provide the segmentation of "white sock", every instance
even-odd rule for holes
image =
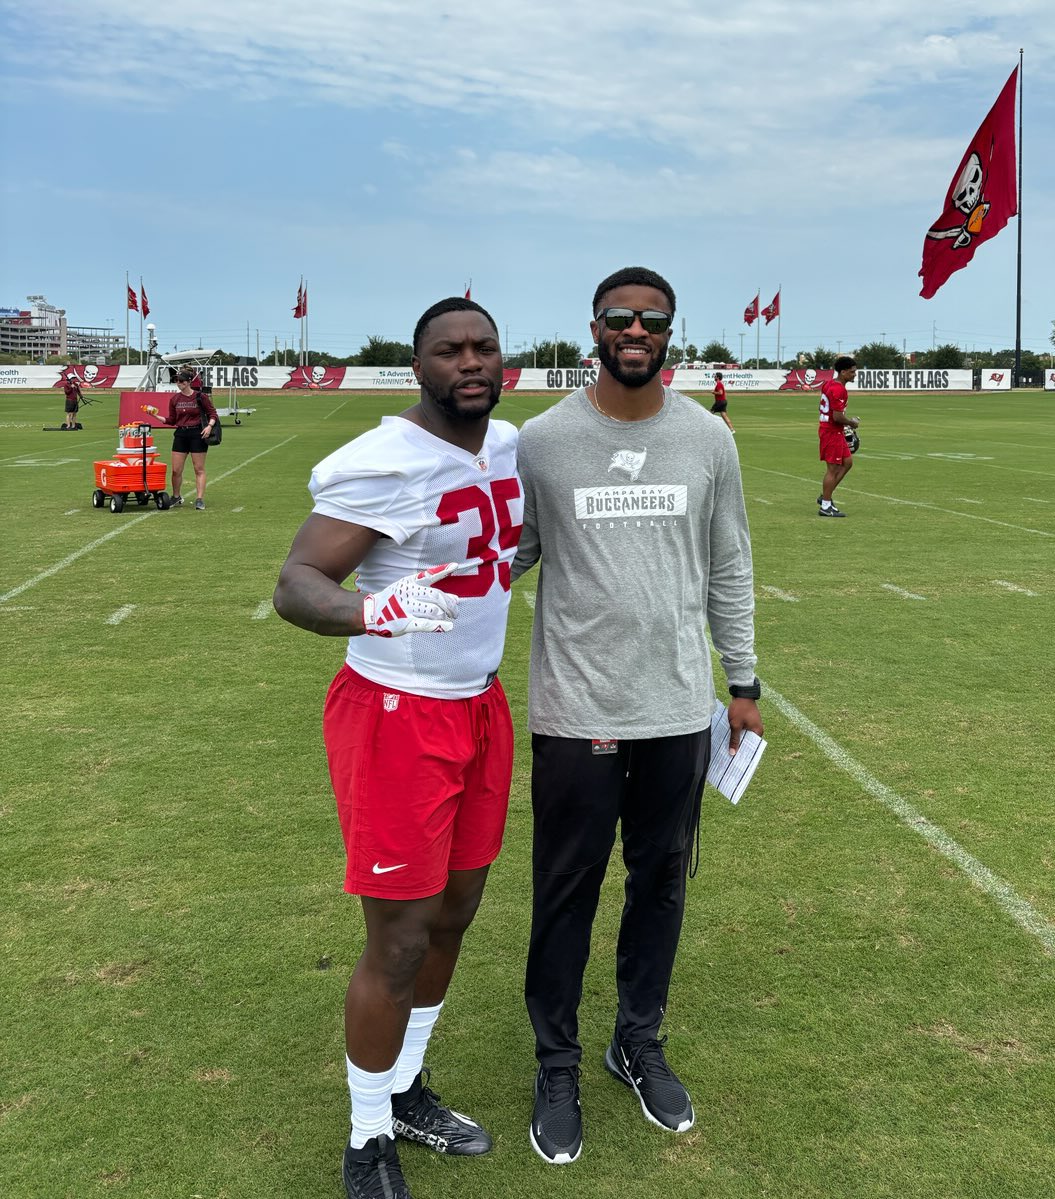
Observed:
[[[821,508],[826,510],[832,506],[832,501],[822,499]]]
[[[397,1065],[381,1073],[371,1073],[361,1070],[346,1056],[347,1075],[351,1101],[351,1133],[349,1143],[353,1149],[362,1148],[368,1140],[383,1134],[393,1136],[391,1100]]]
[[[434,1026],[444,1005],[441,1003],[433,1007],[412,1008],[401,1051],[396,1064],[396,1073],[393,1092],[399,1094],[408,1089],[421,1072],[428,1043]]]

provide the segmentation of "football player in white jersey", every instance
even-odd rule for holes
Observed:
[[[324,711],[324,739],[347,852],[346,891],[361,896],[367,939],[348,986],[345,1010],[347,1066],[353,1121],[342,1174],[349,1199],[383,1194],[409,1197],[392,1137],[399,1136],[449,1154],[486,1153],[492,1140],[480,1125],[439,1103],[423,1066],[425,1050],[504,831],[512,764],[512,724],[497,673],[510,599],[510,568],[523,524],[523,494],[516,468],[516,428],[489,417],[501,394],[503,373],[499,335],[491,315],[471,300],[452,297],[427,309],[415,327],[413,369],[421,389],[419,402],[334,452],[314,468],[310,488],[316,504],[295,538],[275,590],[274,607],[285,620],[321,635],[348,637],[346,660],[330,688]],[[359,589],[341,586],[354,571]]]

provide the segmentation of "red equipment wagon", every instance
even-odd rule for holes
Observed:
[[[134,496],[138,506],[145,507],[152,499],[159,511],[170,508],[171,498],[165,489],[167,466],[158,460],[150,423],[119,425],[119,442],[113,457],[106,461],[95,461],[94,468],[96,487],[92,494],[92,506],[98,509],[108,505],[112,513],[121,512],[130,496]]]

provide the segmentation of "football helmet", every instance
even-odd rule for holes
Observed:
[[[845,426],[843,432],[850,449],[851,454],[855,454],[858,450],[860,445],[860,439],[856,429],[849,426]]]

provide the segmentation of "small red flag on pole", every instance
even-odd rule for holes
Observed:
[[[762,311],[767,326],[774,319],[780,316],[780,293],[778,289],[778,292],[769,306],[765,307]]]
[[[750,304],[744,309],[744,321],[750,326],[759,318],[759,309],[760,295],[756,294],[756,296]]]
[[[135,290],[129,285],[127,285],[127,309],[133,311],[139,311],[138,299]]]

